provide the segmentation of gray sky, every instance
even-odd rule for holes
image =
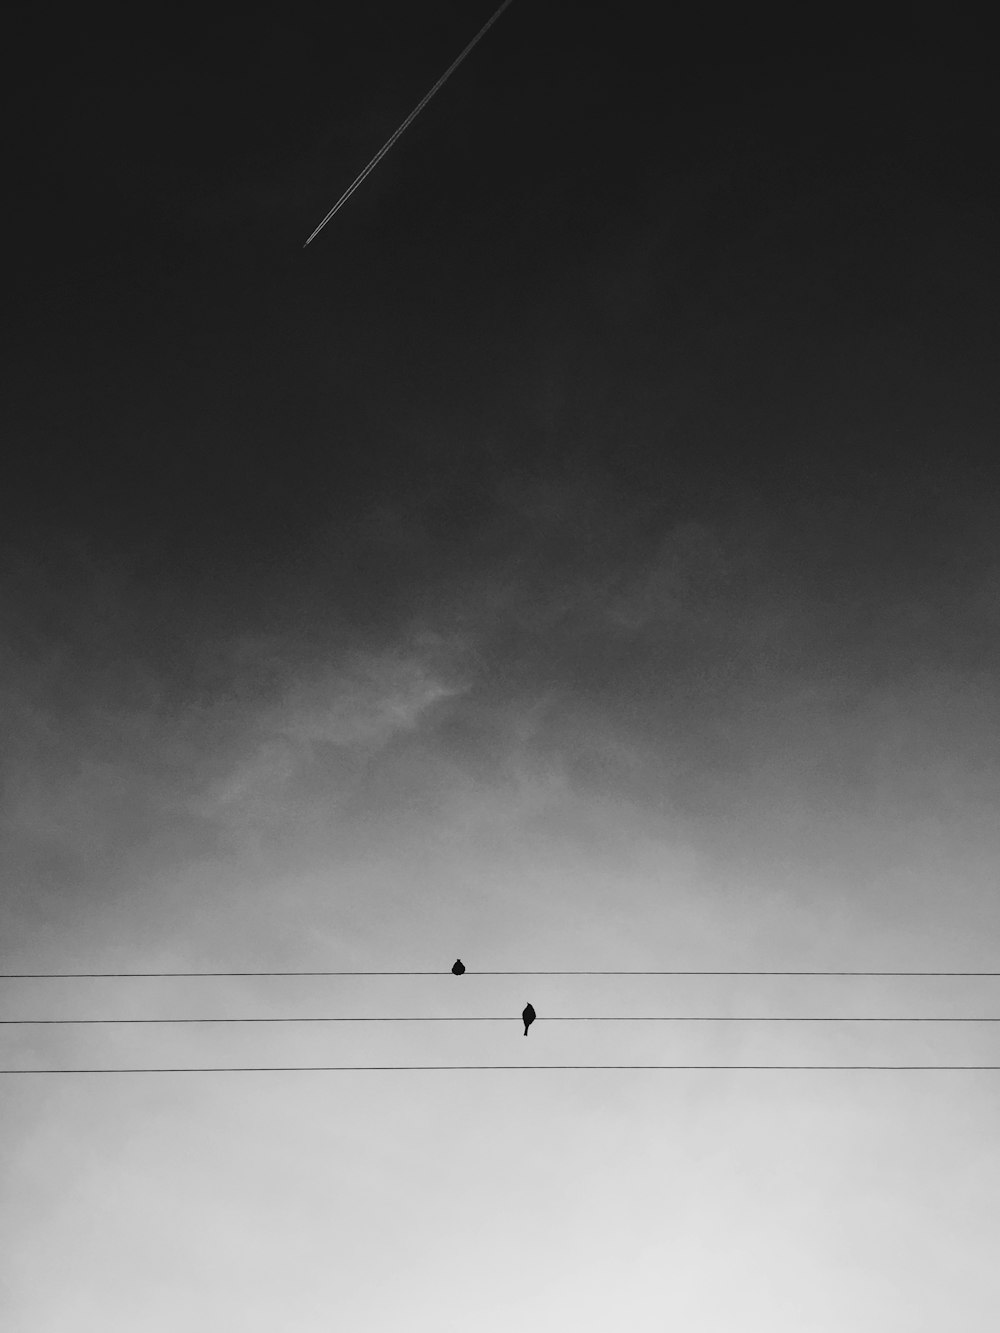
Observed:
[[[310,8],[235,33],[24,32],[16,217],[0,504],[0,972],[440,971],[420,977],[0,981],[0,1017],[502,1017],[506,1022],[0,1027],[2,1068],[316,1064],[1000,1064],[1000,1031],[988,1024],[557,1023],[558,1016],[1000,1016],[997,978],[501,977],[476,972],[587,970],[997,970],[1000,759],[995,359],[997,201],[991,188],[993,75],[933,32],[794,34],[794,59],[758,25],[726,35],[683,14],[670,52],[652,10],[618,24],[549,4],[514,6],[307,252],[301,241],[487,15],[445,0],[430,14],[392,3],[346,18]],[[717,1333],[991,1333],[996,1324],[1000,1075],[991,1072],[557,1070],[0,1077],[0,1320],[6,1333],[545,1330]],[[525,1040],[518,1015],[529,999],[540,1017]]]
[[[184,701],[173,677],[106,650],[141,613],[129,588],[93,564],[53,598],[77,637],[8,672],[5,970],[446,969],[459,953],[471,970],[590,968],[993,968],[996,927],[995,698],[975,673],[917,668],[867,682],[850,652],[833,683],[795,662],[795,644],[811,627],[776,570],[758,592],[724,532],[680,529],[648,562],[618,573],[609,589],[580,568],[553,592],[509,571],[441,589],[404,636],[331,649],[280,636],[207,640]],[[637,1328],[872,1329],[988,1328],[996,1302],[997,1079],[992,1074],[575,1072],[515,1071],[7,1079],[3,1085],[3,1299],[10,1330],[327,1327],[331,1319],[364,1328],[604,1328],[625,1318]],[[980,1014],[997,1012],[994,980],[446,977],[4,982],[4,1016],[507,1015],[509,1023],[5,1030],[5,1065],[409,1063],[995,1063],[996,1035],[988,1028],[537,1023],[525,1042],[517,1017],[526,999],[549,1014]]]

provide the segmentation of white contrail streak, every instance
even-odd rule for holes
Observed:
[[[452,74],[510,4],[512,0],[504,0],[497,9],[405,119],[337,201],[320,223],[305,241],[303,248],[307,247],[335,215],[378,164]]]

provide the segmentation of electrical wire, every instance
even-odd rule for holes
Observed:
[[[343,1065],[152,1067],[3,1069],[0,1076],[224,1073],[373,1072],[424,1072],[531,1071],[575,1070],[588,1071],[731,1071],[926,1072],[1000,1072],[1000,1065],[822,1064],[777,1064],[755,1065],[720,1064],[612,1064],[508,1065]]]
[[[654,970],[466,970],[463,978],[473,977],[646,976],[681,977],[809,977],[900,978],[999,978],[1000,971],[920,970]],[[440,977],[453,975],[448,971],[335,971],[331,970],[159,971],[0,973],[0,980],[35,979],[121,979],[325,977]]]
[[[522,1022],[519,1015],[499,1016],[281,1016],[109,1018],[46,1018],[0,1019],[0,1026],[140,1025],[237,1024],[424,1023],[446,1022],[499,1023]],[[658,1015],[574,1016],[551,1015],[535,1017],[538,1022],[655,1022],[682,1023],[921,1023],[1000,1024],[1000,1016],[866,1016],[674,1015]]]

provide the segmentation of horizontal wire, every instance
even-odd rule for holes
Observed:
[[[511,977],[546,976],[651,976],[678,977],[857,977],[880,978],[904,977],[919,978],[1000,978],[1000,971],[854,970],[571,970],[487,971],[466,969],[464,976],[507,976]],[[281,977],[428,977],[453,975],[449,968],[445,971],[304,971],[292,970],[270,971],[204,971],[24,973],[0,973],[0,980],[25,979],[218,978]]]
[[[1000,1065],[819,1064],[776,1064],[754,1065],[722,1064],[620,1064],[492,1065],[356,1065],[149,1067],[0,1069],[0,1075],[165,1074],[212,1073],[370,1072],[513,1071],[579,1070],[636,1071],[792,1071],[1000,1072]]]
[[[299,1016],[253,1017],[55,1018],[0,1019],[0,1026],[61,1025],[128,1025],[151,1024],[167,1025],[206,1024],[377,1023],[433,1022],[522,1023],[520,1015],[499,1016]],[[876,1016],[658,1015],[578,1016],[536,1016],[536,1022],[658,1022],[681,1023],[976,1023],[992,1024],[1000,1023],[1000,1016]]]

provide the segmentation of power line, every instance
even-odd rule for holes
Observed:
[[[355,1065],[147,1067],[0,1069],[0,1076],[41,1075],[179,1074],[200,1073],[389,1072],[423,1072],[538,1071],[643,1071],[750,1071],[907,1072],[1000,1072],[1000,1065],[820,1064],[777,1064],[755,1065],[720,1064],[630,1064],[492,1065]]]
[[[358,1023],[432,1023],[436,1022],[521,1023],[518,1015],[498,1016],[281,1016],[110,1018],[54,1018],[0,1019],[0,1026],[139,1025],[231,1024]],[[680,1023],[922,1023],[1000,1024],[1000,1016],[856,1016],[686,1015],[646,1015],[578,1016],[551,1015],[538,1017],[538,1022],[657,1022]]]
[[[464,977],[650,976],[675,977],[811,977],[908,978],[1000,978],[1000,971],[914,970],[526,970],[467,970]],[[45,973],[0,973],[0,980],[27,979],[123,979],[297,977],[434,977],[452,976],[451,971],[354,971],[245,970],[241,971],[141,971]]]
[[[275,971],[245,971],[169,971],[149,972],[141,971],[48,973],[14,973],[0,974],[0,980],[21,979],[111,979],[134,978],[142,979],[171,978],[236,978],[259,977],[363,977],[386,976],[391,977],[414,976],[451,976],[451,971],[295,971],[291,970]]]

